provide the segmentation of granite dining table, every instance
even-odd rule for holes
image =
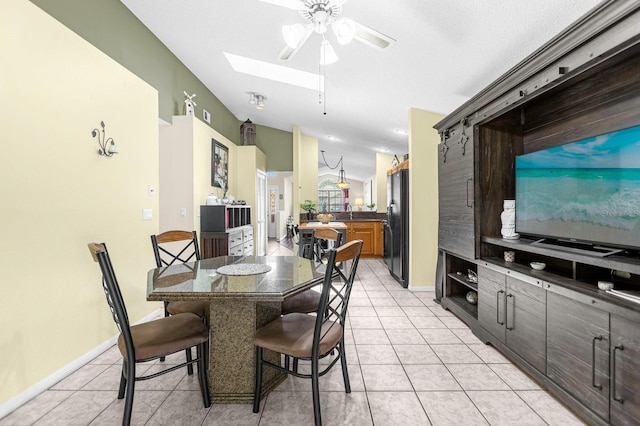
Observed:
[[[249,403],[253,402],[255,354],[252,338],[256,330],[281,315],[281,304],[284,299],[306,290],[322,282],[325,269],[324,265],[296,256],[224,256],[183,264],[153,269],[148,272],[147,301],[207,301],[210,305],[208,320],[210,331],[208,377],[212,403]],[[286,374],[267,368],[263,381],[263,395],[269,392],[286,378]],[[269,361],[280,363],[280,353],[270,352]]]

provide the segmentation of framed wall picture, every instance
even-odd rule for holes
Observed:
[[[228,188],[228,148],[214,139],[212,139],[212,186],[220,188],[226,192]]]

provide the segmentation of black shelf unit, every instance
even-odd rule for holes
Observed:
[[[200,208],[200,214],[201,232],[224,232],[230,229],[248,225],[251,225],[251,207],[244,205],[202,205]]]

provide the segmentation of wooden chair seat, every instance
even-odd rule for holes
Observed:
[[[311,357],[313,345],[314,331],[316,320],[315,316],[299,313],[293,313],[276,319],[258,330],[253,339],[254,345],[290,356],[303,359]],[[322,338],[319,345],[319,356],[325,356],[338,344],[343,337],[343,327],[337,322],[327,322],[322,325]]]
[[[130,328],[135,350],[135,358],[138,362],[171,354],[197,345],[207,341],[209,337],[209,330],[201,318],[192,313],[183,313],[132,326]],[[118,340],[118,347],[122,355],[126,358],[127,352],[124,338],[121,334]]]
[[[209,304],[206,302],[175,301],[174,301],[168,303],[166,308],[167,312],[171,315],[175,315],[185,313],[192,313],[204,319],[208,314],[209,310]]]

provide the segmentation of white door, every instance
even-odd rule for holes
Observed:
[[[256,255],[261,256],[266,255],[267,243],[267,229],[266,225],[267,211],[267,185],[266,172],[257,169],[257,180],[256,184],[257,188],[256,201],[256,216],[257,220],[256,233],[256,238],[254,238],[256,245]]]
[[[278,225],[279,217],[278,213],[279,207],[279,190],[278,186],[270,185],[268,188],[268,214],[267,218],[268,228],[268,238],[278,238]]]

